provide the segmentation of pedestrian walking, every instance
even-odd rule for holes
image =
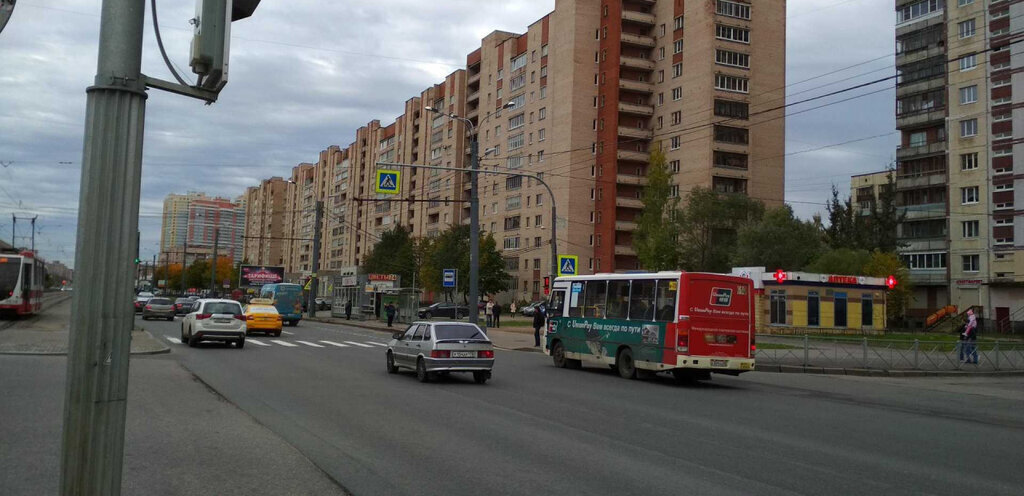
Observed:
[[[493,326],[500,328],[500,318],[502,311],[502,307],[500,303],[496,302],[493,307],[492,311],[493,313]]]
[[[392,324],[396,315],[396,309],[392,303],[388,303],[385,307],[385,312],[387,319],[387,327],[392,327]]]
[[[510,309],[510,315],[515,315],[517,311],[517,306],[515,302],[513,301],[510,305],[509,311]]]
[[[489,299],[485,307],[486,325],[491,327],[493,324],[493,312],[494,304],[493,300]]]
[[[968,320],[961,335],[960,361],[971,364],[978,364],[977,342],[977,318],[972,309],[967,311]]]
[[[348,300],[344,308],[346,320],[350,320],[352,311],[352,304],[351,300]]]
[[[543,304],[535,309],[533,316],[533,322],[535,342],[535,347],[540,347],[540,329],[544,326],[546,314],[546,310]]]

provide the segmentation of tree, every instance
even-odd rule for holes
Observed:
[[[651,154],[647,175],[647,182],[642,196],[643,210],[636,219],[637,227],[633,235],[633,245],[642,268],[652,271],[675,269],[680,267],[681,253],[678,240],[680,232],[678,220],[680,198],[671,196],[671,176],[666,165],[665,154],[659,149],[655,149]]]
[[[896,203],[896,196],[895,173],[891,166],[888,170],[887,183],[880,188],[877,201],[873,204],[869,219],[869,227],[871,235],[871,246],[864,248],[871,249],[878,249],[882,251],[892,253],[904,245],[898,241],[897,232],[898,225],[904,221],[906,216],[905,212],[900,212]]]
[[[425,289],[444,294],[447,301],[454,301],[454,295],[461,292],[464,302],[468,303],[469,275],[469,225],[452,226],[435,238],[422,241],[420,251],[422,258],[420,269],[421,280]],[[509,277],[505,270],[504,260],[496,246],[496,242],[492,234],[488,233],[481,238],[479,247],[480,253],[478,288],[481,294],[495,293],[509,289],[510,285]],[[441,270],[453,268],[458,270],[457,287],[453,289],[442,287]]]
[[[729,272],[736,244],[736,235],[739,227],[749,222],[757,221],[763,216],[765,207],[760,201],[752,199],[743,194],[729,193],[719,193],[706,188],[694,187],[689,193],[686,205],[680,217],[681,225],[680,245],[682,249],[682,264],[687,270],[717,272]]]
[[[364,260],[363,267],[366,273],[398,274],[401,278],[401,284],[412,287],[413,275],[417,269],[418,259],[414,241],[411,237],[409,231],[400,225],[396,225],[392,230],[383,233],[380,240],[376,243]]]
[[[733,263],[738,266],[764,266],[770,270],[779,268],[790,270],[802,268],[821,253],[822,243],[815,225],[811,222],[805,222],[795,217],[791,208],[787,205],[768,209],[760,221],[746,223],[739,228]]]
[[[826,206],[830,223],[825,229],[825,235],[826,241],[831,248],[836,249],[844,248],[855,249],[862,248],[870,244],[865,233],[865,224],[855,213],[850,199],[840,200],[838,190],[834,184],[832,190],[832,197]]]
[[[863,273],[868,276],[885,278],[891,275],[895,276],[897,283],[894,289],[887,291],[887,316],[889,325],[902,324],[905,320],[905,314],[912,300],[913,288],[909,275],[909,270],[895,253],[887,253],[876,250],[872,253],[868,263],[864,266]]]
[[[817,273],[851,275],[864,275],[864,268],[871,258],[871,252],[861,249],[840,248],[826,251],[805,267],[806,271]]]

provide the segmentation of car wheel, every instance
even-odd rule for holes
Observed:
[[[173,322],[175,318],[174,316],[171,316],[167,318],[167,321],[172,322]]]
[[[386,369],[389,374],[394,374],[398,372],[399,368],[395,365],[393,353],[389,350],[386,355]]]
[[[240,349],[244,348],[245,340],[244,338],[243,338],[236,341],[236,346],[239,350]]]
[[[474,381],[478,384],[485,384],[490,377],[490,373],[487,371],[474,371],[473,374]]]
[[[423,318],[427,319],[431,319],[432,317],[432,316],[431,312],[426,312]]]
[[[430,381],[430,374],[427,372],[423,358],[418,358],[416,366],[416,375],[418,380],[422,383],[426,383]]]
[[[181,327],[180,338],[180,342],[181,340],[182,344],[187,344],[187,339],[185,335],[185,328],[184,323]]]
[[[282,332],[281,330],[276,330],[273,334],[274,337],[280,337]]]
[[[193,348],[197,346],[199,342],[198,338],[192,334],[190,329],[190,331],[188,341],[188,345]]]
[[[566,368],[567,364],[567,359],[566,359],[564,346],[561,341],[557,341],[554,345],[551,351],[551,354],[554,366],[558,368]]]
[[[627,379],[635,379],[637,376],[637,372],[631,351],[629,348],[625,348],[620,351],[616,360],[616,367],[620,377]]]

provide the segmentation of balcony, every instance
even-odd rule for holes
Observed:
[[[901,116],[897,115],[897,129],[919,126],[931,122],[941,123],[945,121],[946,115],[946,110],[944,106],[926,111],[905,114]]]
[[[943,88],[946,83],[945,79],[941,73],[935,77],[930,79],[928,79],[915,81],[911,83],[903,84],[897,86],[897,98],[901,98],[908,95],[925,92],[931,90]]]
[[[636,230],[637,226],[636,222],[626,221],[616,221],[615,226],[615,230],[620,231],[631,232]]]
[[[649,117],[653,115],[654,111],[654,106],[650,105],[626,103],[619,101],[618,108],[619,112],[627,114],[643,116]]]
[[[653,14],[636,11],[626,10],[622,10],[622,20],[624,21],[643,25],[647,27],[653,27],[655,24],[655,17]]]
[[[895,64],[897,67],[925,60],[937,56],[946,54],[946,46],[933,45],[926,48],[906,53],[901,53],[896,55]]]
[[[645,163],[649,161],[649,152],[622,150],[621,149],[617,151],[617,157],[619,160],[623,160],[641,162],[645,162]]]
[[[615,255],[628,256],[636,256],[636,251],[632,246],[622,245],[615,245]]]
[[[929,204],[923,204],[897,207],[898,212],[906,215],[905,220],[913,220],[933,218],[946,218],[946,203],[931,203]]]
[[[471,75],[467,78],[467,85],[470,86],[479,83],[481,78],[481,73],[478,72],[478,73]]]
[[[653,138],[653,130],[632,127],[618,126],[618,136],[625,137],[649,140]]]
[[[634,57],[622,56],[620,59],[620,66],[640,70],[653,71],[656,66],[655,62],[648,59]]]
[[[652,83],[647,82],[621,78],[619,81],[619,86],[620,90],[630,91],[648,94],[652,94],[654,86]]]
[[[911,283],[916,286],[947,286],[949,283],[945,269],[910,269],[909,274]]]
[[[918,146],[901,147],[897,149],[897,160],[906,160],[913,157],[941,154],[945,152],[947,143],[943,142],[934,143]]]
[[[936,174],[909,176],[900,176],[896,178],[896,190],[902,190],[915,189],[923,187],[937,186],[947,184],[946,171],[941,172]]]
[[[924,238],[898,238],[899,242],[903,244],[900,250],[904,252],[942,251],[949,249],[944,235],[936,237]]]
[[[616,197],[616,206],[626,208],[641,209],[643,208],[643,204],[641,200],[636,198],[622,197]]]
[[[646,186],[648,182],[647,177],[637,175],[627,174],[616,174],[616,183],[625,185]]]
[[[469,93],[467,96],[467,102],[470,102],[479,100],[480,93],[479,89],[478,91],[474,91]]]
[[[655,38],[651,36],[633,34],[631,33],[622,33],[620,39],[623,44],[646,48],[654,48],[656,44]]]

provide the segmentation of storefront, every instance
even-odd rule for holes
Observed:
[[[780,334],[824,333],[829,334],[879,334],[884,332],[886,323],[886,302],[887,288],[884,278],[874,277],[796,272],[768,272],[762,267],[733,268],[732,274],[753,279],[755,289],[756,326],[759,333]]]
[[[410,322],[416,318],[416,310],[419,304],[419,291],[400,288],[400,276],[396,274],[362,274],[353,268],[349,270],[343,270],[343,275],[332,276],[332,317],[345,317],[345,305],[350,301],[352,305],[352,318],[360,320],[385,320],[384,307],[390,302],[397,308],[396,322]]]

